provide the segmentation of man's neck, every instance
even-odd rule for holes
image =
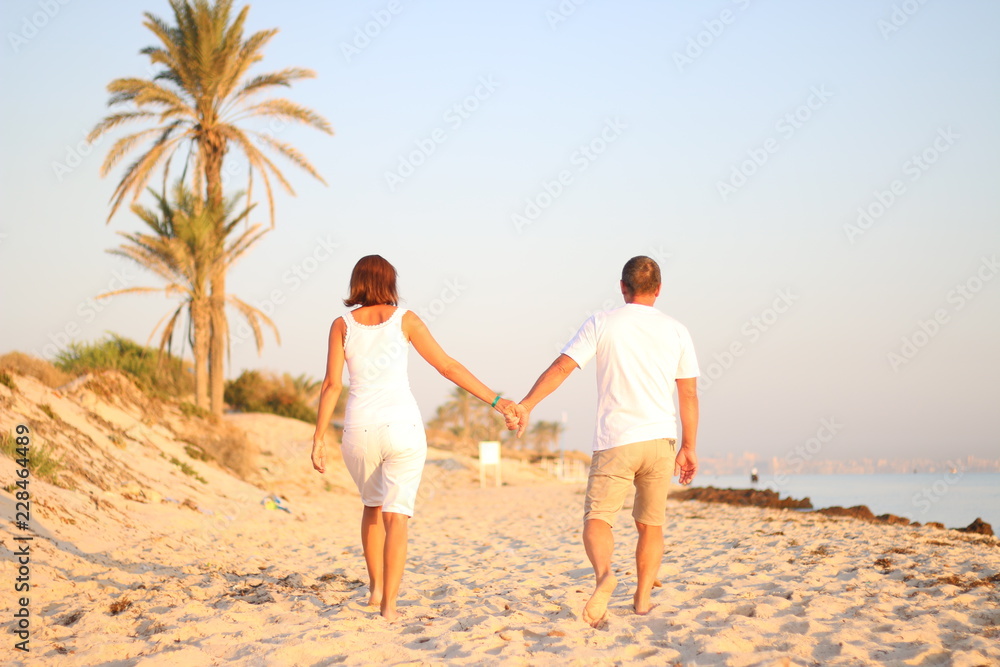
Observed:
[[[657,297],[654,295],[635,295],[630,298],[625,300],[627,304],[643,305],[653,307]]]

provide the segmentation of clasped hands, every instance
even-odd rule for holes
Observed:
[[[496,409],[504,416],[506,428],[512,431],[517,430],[517,437],[521,437],[527,427],[530,414],[529,410],[519,403],[506,399],[502,399],[496,404]]]

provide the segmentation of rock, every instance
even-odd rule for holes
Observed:
[[[196,503],[189,498],[187,498],[181,503],[181,507],[185,507],[198,512],[198,507]]]
[[[937,522],[928,522],[923,525],[926,527],[942,530],[946,527],[941,523]]]
[[[879,521],[884,523],[906,525],[910,525],[910,520],[906,518],[891,514],[885,514],[879,515],[875,518]]]
[[[968,527],[956,529],[961,532],[991,536],[995,535],[990,524],[985,522],[980,518],[976,518]]]
[[[711,487],[697,487],[677,490],[670,493],[670,498],[677,500],[697,500],[707,502],[717,502],[729,504],[782,509],[812,509],[812,505],[808,497],[801,500],[790,498],[781,498],[777,492],[767,489],[720,489]]]
[[[838,506],[829,507],[818,510],[819,513],[830,516],[845,516],[870,521],[875,521],[875,516],[867,506],[863,505],[859,505],[849,508],[845,508]]]

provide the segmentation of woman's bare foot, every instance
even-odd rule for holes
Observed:
[[[593,594],[586,604],[583,611],[583,620],[593,627],[598,627],[605,617],[608,603],[617,583],[616,577],[609,571],[603,578],[598,581]]]
[[[386,621],[392,622],[399,618],[399,614],[394,603],[392,604],[386,604],[384,601],[381,605],[381,615]]]
[[[382,594],[381,590],[372,590],[370,596],[368,603],[368,607],[369,606],[373,607],[381,605],[382,598]]]

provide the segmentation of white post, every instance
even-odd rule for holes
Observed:
[[[490,465],[495,465],[495,486],[501,486],[501,464],[500,441],[480,441],[479,446],[480,476],[480,485],[482,489],[485,485],[485,466]]]

